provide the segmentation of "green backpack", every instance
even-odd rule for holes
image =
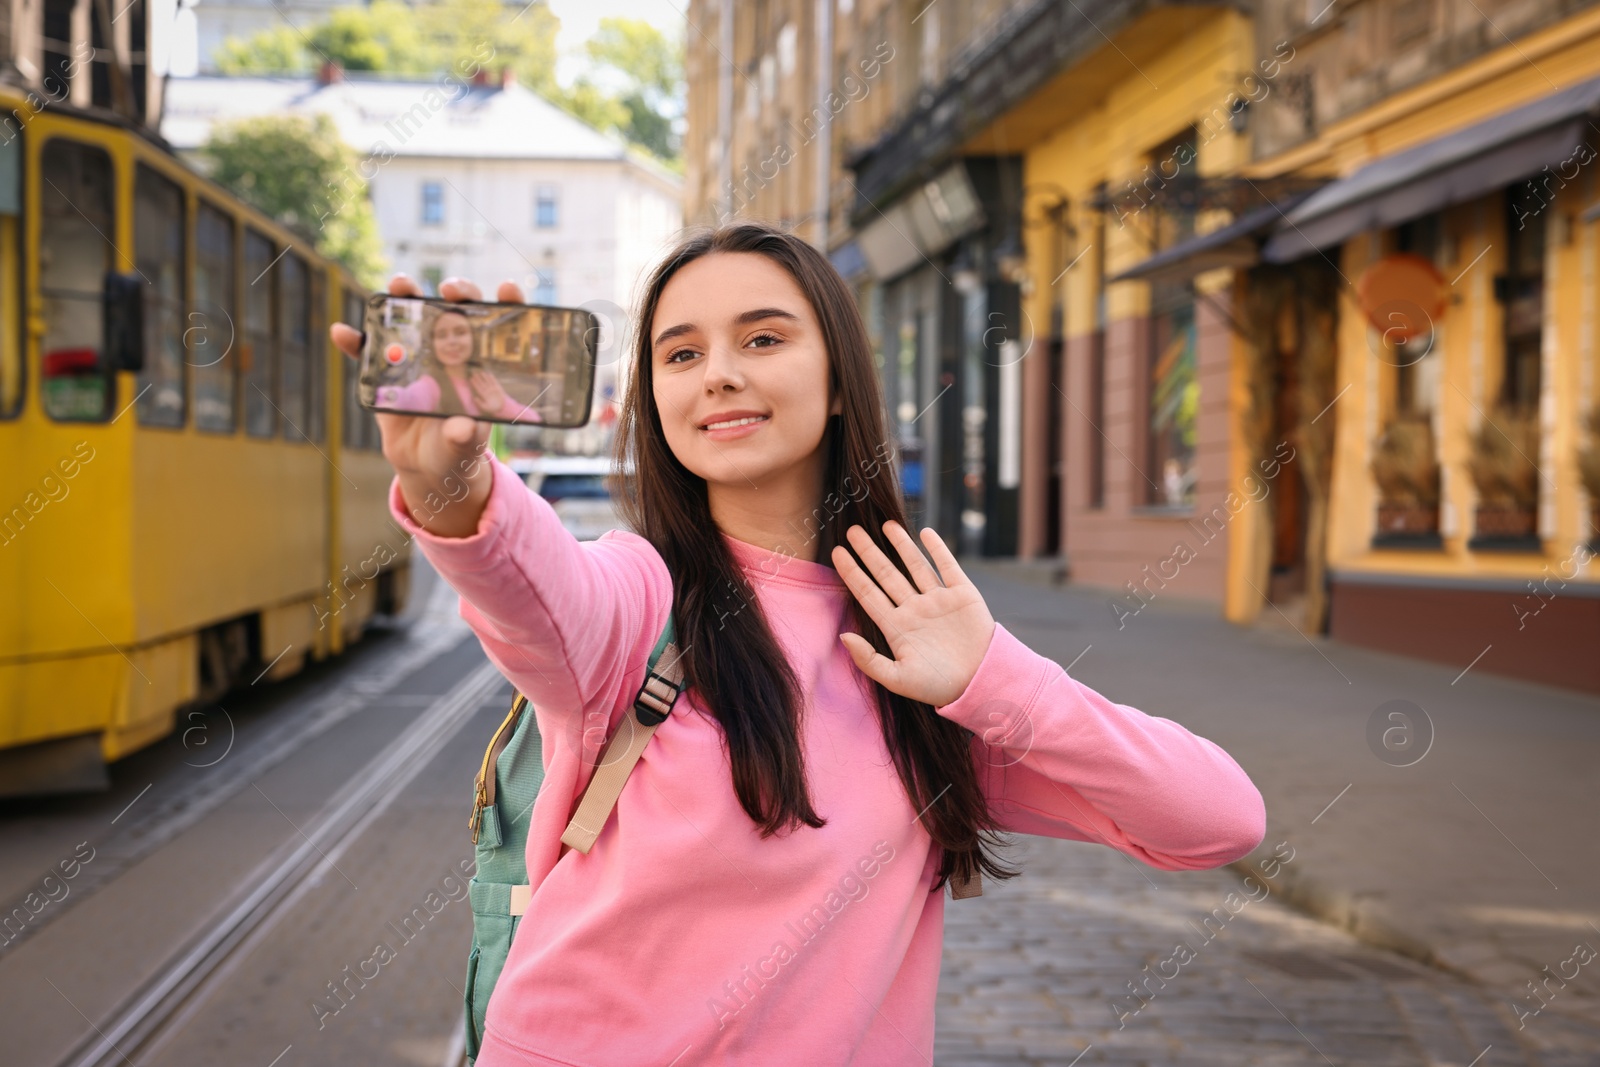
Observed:
[[[536,726],[523,727],[529,700],[518,692],[509,712],[492,739],[477,777],[474,810],[469,822],[475,847],[476,870],[469,886],[474,931],[464,990],[466,1054],[469,1065],[475,1060],[481,1044],[488,1001],[506,961],[517,926],[532,896],[524,857],[532,808],[544,777],[541,743]],[[666,719],[685,684],[670,613],[667,624],[651,654],[644,683],[634,703],[632,715],[625,716],[599,756],[594,773],[562,837],[563,844],[587,854],[614,807],[623,785],[654,730]],[[656,666],[665,654],[667,664],[659,671]]]

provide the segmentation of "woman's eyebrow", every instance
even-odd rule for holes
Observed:
[[[734,321],[736,325],[745,325],[766,319],[779,318],[796,323],[801,322],[800,317],[784,309],[768,307],[749,310],[738,315]],[[673,326],[665,330],[654,339],[653,346],[657,348],[674,338],[698,329],[695,325],[686,323]]]

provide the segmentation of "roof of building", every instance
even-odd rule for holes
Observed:
[[[206,141],[214,124],[268,114],[329,114],[346,142],[361,153],[401,156],[539,160],[628,160],[675,184],[680,180],[671,172],[634,152],[619,138],[598,131],[516,83],[482,85],[444,75],[429,79],[399,79],[347,74],[332,82],[313,76],[199,76],[168,79],[160,134],[177,150],[196,149]]]

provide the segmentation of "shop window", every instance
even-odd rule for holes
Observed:
[[[1543,207],[1545,191],[1532,181],[1514,186],[1507,191],[1506,204],[1507,261],[1505,274],[1496,278],[1496,294],[1504,309],[1504,359],[1500,401],[1509,408],[1527,411],[1537,407],[1541,385],[1541,342],[1544,305],[1544,271],[1546,212],[1528,210],[1528,206]]]
[[[272,268],[275,254],[272,240],[255,231],[246,230],[244,256],[245,275],[248,280],[244,292],[241,358],[246,430],[250,436],[266,438],[276,436],[278,424],[278,378],[274,324],[275,293],[278,276]]]
[[[115,380],[102,369],[104,276],[113,268],[114,249],[105,235],[115,232],[112,164],[105,150],[57,138],[46,145],[41,158],[39,284],[45,328],[41,346],[40,387],[45,413],[57,420],[102,421],[111,418]]]
[[[1105,347],[1105,331],[1107,323],[1106,244],[1106,225],[1104,212],[1095,212],[1090,260],[1095,288],[1094,327],[1089,339],[1089,416],[1091,423],[1088,450],[1088,473],[1089,507],[1102,509],[1105,503],[1106,441],[1104,429],[1106,404]],[[1105,203],[1106,184],[1101,182],[1096,191],[1096,203]]]
[[[1193,298],[1181,287],[1170,289],[1153,285],[1148,404],[1149,451],[1151,472],[1160,488],[1160,497],[1151,499],[1150,503],[1171,506],[1193,505],[1197,472],[1195,463],[1199,390],[1197,375],[1196,328]]]
[[[1394,345],[1390,359],[1396,368],[1395,411],[1397,415],[1425,417],[1432,411],[1437,398],[1442,361],[1437,352],[1436,329]],[[1436,212],[1398,226],[1395,233],[1395,251],[1402,253],[1411,253],[1436,264],[1443,231],[1443,217]]]
[[[20,411],[24,394],[24,376],[21,343],[21,262],[20,258],[22,141],[17,123],[8,117],[0,120],[0,324],[11,324],[0,329],[0,418],[14,417]]]
[[[189,314],[184,335],[185,357],[192,371],[196,428],[207,432],[232,433],[237,425],[237,377],[239,344],[235,306],[235,229],[232,217],[204,201],[197,208],[196,229],[195,305]]]
[[[1103,508],[1105,504],[1105,470],[1106,462],[1104,429],[1105,421],[1105,339],[1103,331],[1097,330],[1089,336],[1089,408],[1088,417],[1091,424],[1088,442],[1088,486],[1089,494],[1088,507]]]
[[[307,441],[310,400],[309,320],[310,310],[309,277],[305,261],[297,254],[290,252],[283,255],[277,265],[279,289],[278,304],[281,316],[278,330],[281,379],[279,406],[284,423],[282,431],[285,440]]]
[[[1194,298],[1186,283],[1152,283],[1150,287],[1150,339],[1145,387],[1147,441],[1149,504],[1190,507],[1194,502],[1197,478],[1196,447],[1199,400],[1197,365],[1197,336]],[[1192,128],[1158,147],[1149,157],[1146,174],[1154,175],[1156,185],[1151,224],[1154,251],[1166,249],[1195,235],[1194,211],[1183,195],[1188,182],[1197,176],[1195,133]]]
[[[140,425],[181,428],[185,420],[186,398],[184,375],[186,204],[181,187],[142,164],[136,171],[134,224],[136,268],[144,281],[144,366],[138,377],[136,411]]]
[[[1437,323],[1422,322],[1427,331],[1405,339],[1384,332],[1375,342],[1381,373],[1392,375],[1393,400],[1386,410],[1383,428],[1373,444],[1369,469],[1378,491],[1376,525],[1372,542],[1374,546],[1441,547],[1438,529],[1440,494],[1438,448],[1430,415],[1437,400],[1442,357],[1437,353]],[[1443,230],[1442,216],[1434,212],[1398,226],[1394,232],[1392,251],[1436,262]]]

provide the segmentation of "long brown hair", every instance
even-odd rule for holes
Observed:
[[[816,313],[843,414],[828,416],[824,486],[836,488],[828,507],[818,507],[806,522],[820,542],[818,560],[828,561],[834,545],[850,547],[844,533],[858,523],[903,573],[906,567],[881,531],[890,518],[908,527],[897,473],[877,457],[889,454],[884,400],[864,325],[847,285],[822,254],[792,234],[748,221],[693,233],[663,260],[647,280],[635,333],[633,367],[618,419],[614,446],[617,469],[635,468],[632,478],[612,477],[613,495],[626,522],[657,549],[674,580],[673,618],[687,683],[723,728],[739,803],[766,837],[785,829],[821,826],[806,785],[798,725],[801,688],[746,579],[712,519],[704,481],[681,464],[668,445],[654,399],[651,328],[662,290],[683,265],[711,253],[757,253],[767,257],[791,274]],[[997,879],[1018,873],[999,862],[992,850],[1002,842],[979,783],[969,731],[937,714],[930,705],[906,698],[869,679],[876,695],[882,733],[910,803],[943,853],[935,889],[953,876],[970,877],[978,869]],[[886,656],[888,643],[870,616],[852,595],[849,606],[861,635]],[[867,490],[838,491],[851,471]]]
[[[471,320],[463,310],[447,308],[438,310],[429,320],[427,330],[428,343],[425,350],[424,373],[432,377],[438,385],[440,391],[439,412],[447,414],[465,414],[466,410],[454,386],[447,368],[439,359],[433,345],[433,336],[445,315],[461,315],[471,327]],[[470,330],[472,351],[464,365],[467,372],[485,367],[485,363],[477,349],[478,341],[478,330]]]

